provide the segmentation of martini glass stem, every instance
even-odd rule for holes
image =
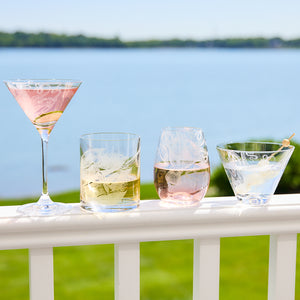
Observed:
[[[48,145],[49,135],[48,130],[41,130],[40,133],[41,136],[42,150],[42,195],[39,200],[38,203],[46,208],[47,208],[48,205],[52,203],[52,201],[49,196],[48,193],[48,186],[47,167],[48,149]]]
[[[42,190],[43,194],[48,194],[48,185],[47,170],[47,166],[48,148],[48,138],[46,139],[41,138],[42,146],[42,168],[43,184],[43,188]]]

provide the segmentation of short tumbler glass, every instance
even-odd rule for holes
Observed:
[[[218,152],[231,186],[237,199],[246,204],[259,205],[268,203],[275,191],[287,164],[294,150],[294,146],[282,147],[282,144],[265,142],[243,142],[241,143],[231,143],[219,145],[217,147]]]
[[[162,130],[159,142],[154,168],[154,184],[163,206],[189,206],[198,204],[201,199],[205,196],[210,182],[210,168],[207,148],[203,132],[200,128],[180,127],[169,127]]]
[[[140,139],[137,135],[129,133],[94,133],[81,136],[80,141],[80,152],[81,156],[80,167],[80,195],[81,207],[86,210],[96,212],[113,212],[126,210],[135,208],[139,206],[140,196]]]

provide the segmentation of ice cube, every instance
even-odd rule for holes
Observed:
[[[136,157],[127,157],[117,153],[106,153],[104,149],[90,149],[84,153],[81,157],[81,175],[85,180],[94,181],[110,182],[123,181],[132,173],[132,164],[136,161]]]
[[[179,183],[180,179],[180,172],[172,170],[168,171],[165,177],[166,180],[168,184],[170,184],[174,185],[178,183]]]

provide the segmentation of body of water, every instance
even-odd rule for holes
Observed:
[[[299,117],[300,97],[300,50],[217,50],[195,49],[147,49],[113,50],[91,49],[0,49],[0,80],[23,78],[60,78],[81,79],[83,83],[52,132],[49,141],[49,193],[79,189],[79,138],[81,134],[104,131],[120,131],[140,134],[142,147],[141,164],[142,182],[149,182],[153,180],[153,163],[161,128],[168,126],[189,126],[202,128],[205,133],[212,167],[219,163],[215,148],[218,143],[229,141],[245,140],[251,138],[272,138],[280,141],[296,131],[295,140],[300,140],[300,121]],[[39,194],[41,190],[41,147],[38,133],[3,83],[0,87],[1,112],[0,125],[1,138],[0,159],[0,197],[19,197]]]

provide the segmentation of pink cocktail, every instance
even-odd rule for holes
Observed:
[[[8,88],[32,123],[37,129],[41,137],[42,145],[42,157],[43,187],[42,194],[38,202],[24,205],[19,208],[19,212],[28,215],[48,215],[61,214],[69,210],[71,206],[58,203],[54,203],[50,198],[48,194],[47,179],[47,152],[49,136],[54,126],[64,111],[70,101],[78,89],[81,83],[80,81],[66,80],[9,80],[11,81],[4,81]]]
[[[210,180],[210,167],[207,148],[203,132],[200,128],[182,127],[167,127],[162,130],[157,151],[154,167],[154,184],[161,202],[162,206],[189,206],[198,205],[200,201],[204,198],[208,188]]]

